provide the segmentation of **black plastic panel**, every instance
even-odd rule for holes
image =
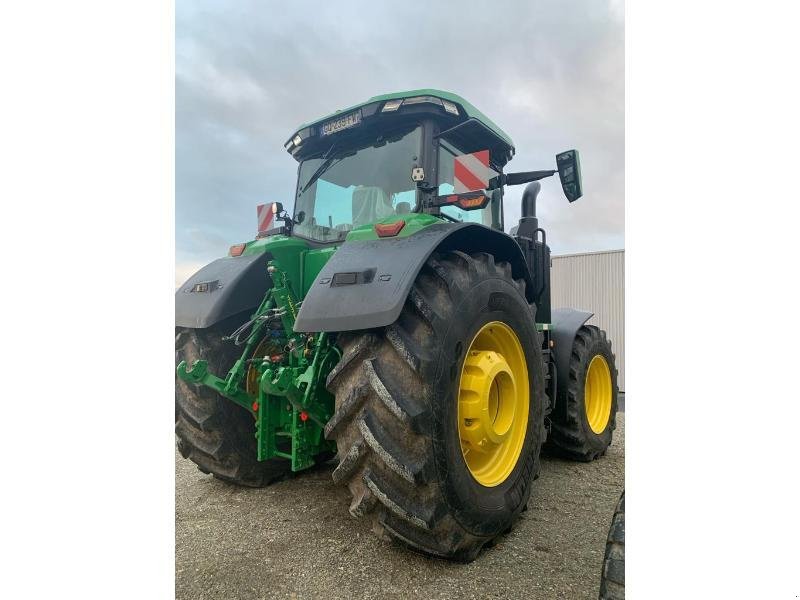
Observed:
[[[194,328],[207,328],[228,317],[243,311],[256,308],[262,301],[269,287],[269,278],[266,270],[267,254],[220,258],[210,263],[196,273],[176,291],[175,306],[176,326]]]
[[[569,364],[573,343],[578,329],[585,324],[595,313],[569,308],[552,309],[551,338],[554,342],[553,352],[557,370],[557,380],[558,390],[567,390]]]
[[[551,263],[549,246],[541,242],[532,240],[526,237],[515,236],[514,239],[521,248],[525,261],[528,266],[533,283],[533,293],[537,307],[536,321],[542,323],[549,323],[551,319],[551,296],[550,279]]]
[[[511,262],[514,277],[525,279],[528,288],[532,290],[531,280],[519,246],[508,236],[484,226],[470,223],[443,223],[430,226],[408,237],[346,242],[339,249],[321,271],[304,299],[295,324],[295,331],[351,331],[387,326],[396,320],[418,273],[430,255],[436,250],[463,250],[467,252],[490,252],[498,259]],[[341,285],[342,280],[350,282],[356,279],[355,283]],[[375,276],[359,276],[373,272]]]

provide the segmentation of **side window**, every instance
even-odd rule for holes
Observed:
[[[438,166],[437,170],[439,180],[438,195],[445,195],[454,193],[454,159],[463,153],[459,151],[454,147],[442,140],[439,145]],[[459,221],[479,223],[491,227],[492,223],[492,208],[490,203],[486,208],[479,210],[466,211],[456,206],[441,207],[441,212]]]

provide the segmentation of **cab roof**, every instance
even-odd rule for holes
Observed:
[[[294,155],[292,148],[292,140],[299,135],[303,138],[317,133],[322,124],[340,115],[369,107],[370,114],[375,114],[380,106],[391,100],[399,100],[427,96],[441,99],[456,104],[459,109],[458,121],[463,122],[473,118],[497,137],[509,149],[509,158],[514,154],[514,145],[512,139],[496,124],[477,108],[461,96],[450,92],[436,89],[427,88],[389,93],[372,97],[365,101],[347,108],[338,110],[325,116],[303,124],[295,129],[286,144],[286,149]]]

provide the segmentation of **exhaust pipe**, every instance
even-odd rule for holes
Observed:
[[[537,230],[539,229],[538,222],[536,215],[536,199],[541,189],[541,185],[537,180],[528,184],[525,188],[523,192],[521,207],[521,217],[517,228],[515,234],[519,236],[528,238],[535,239]]]
[[[536,199],[541,189],[541,185],[539,181],[535,181],[528,184],[523,191],[521,213],[522,218],[536,217]]]

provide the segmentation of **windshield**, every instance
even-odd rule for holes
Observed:
[[[331,147],[326,155],[304,161],[300,165],[297,197],[295,203],[295,233],[306,238],[326,242],[343,240],[352,228],[374,222],[394,214],[407,214],[414,210],[417,203],[415,183],[411,179],[412,168],[420,165],[421,131],[419,127],[407,128],[391,132],[385,132],[359,149]]]

